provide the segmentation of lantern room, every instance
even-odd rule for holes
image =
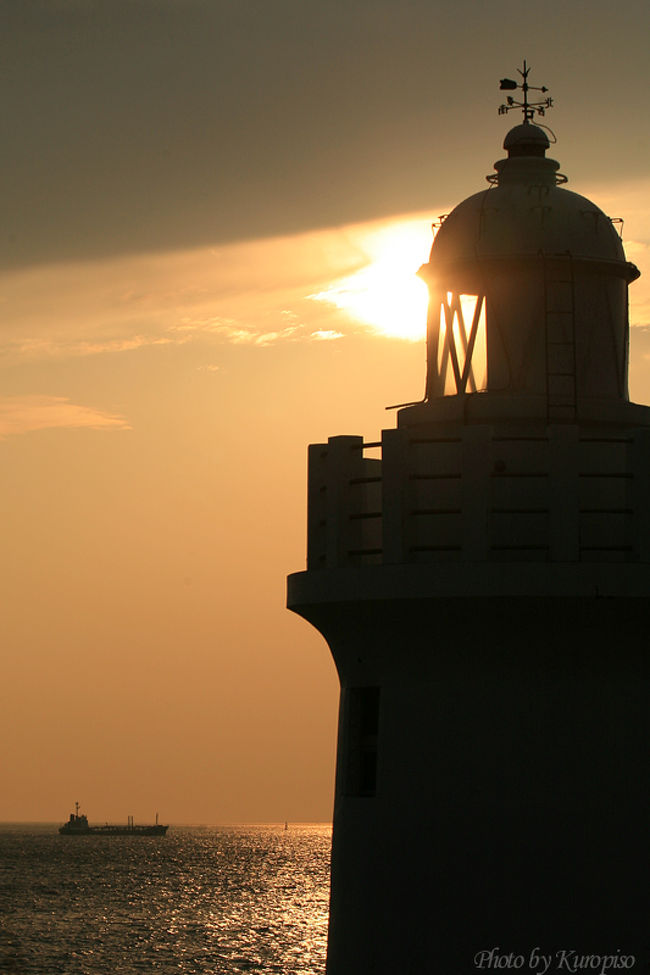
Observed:
[[[401,423],[425,418],[506,419],[515,416],[549,422],[631,421],[628,400],[628,285],[640,275],[636,267],[626,260],[617,222],[584,197],[563,187],[568,179],[559,172],[559,163],[545,155],[551,144],[545,130],[527,119],[509,131],[503,144],[508,156],[494,163],[496,172],[487,177],[489,188],[469,197],[441,220],[428,261],[419,271],[430,292],[427,337],[427,378],[424,404],[402,412]]]

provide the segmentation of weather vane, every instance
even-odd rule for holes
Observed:
[[[506,103],[499,106],[498,113],[503,116],[513,109],[521,109],[524,116],[524,123],[529,123],[537,115],[544,116],[546,109],[552,107],[554,101],[549,97],[540,101],[532,102],[528,100],[528,91],[538,91],[544,94],[549,90],[545,87],[530,86],[527,81],[530,70],[527,66],[526,60],[523,60],[523,70],[518,69],[518,73],[522,76],[522,83],[506,78],[500,80],[500,90],[507,91],[519,89],[523,90],[523,101],[516,100],[511,96],[507,96]]]

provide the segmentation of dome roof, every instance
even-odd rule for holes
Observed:
[[[545,152],[550,146],[549,140],[543,129],[530,123],[523,123],[508,131],[502,147],[507,150],[510,157],[514,155],[523,155],[544,156]]]
[[[560,187],[557,183],[567,181],[558,174],[559,163],[544,156],[550,140],[542,129],[529,123],[517,125],[508,133],[504,142],[509,157],[495,163],[496,174],[488,177],[491,187],[471,196],[456,207],[443,223],[433,243],[430,259],[431,265],[466,264],[488,259],[522,257],[568,253],[577,260],[616,262],[625,266],[618,271],[630,281],[639,275],[633,265],[626,264],[622,242],[609,217],[587,198]]]

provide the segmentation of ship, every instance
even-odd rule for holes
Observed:
[[[169,826],[158,823],[158,814],[156,813],[156,824],[135,824],[133,817],[129,815],[127,825],[119,824],[108,824],[93,826],[89,825],[87,816],[79,811],[79,803],[75,802],[75,811],[70,813],[69,820],[59,828],[59,833],[63,835],[137,836],[154,836],[165,835]]]

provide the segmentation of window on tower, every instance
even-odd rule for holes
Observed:
[[[345,794],[352,796],[372,796],[376,795],[377,779],[377,750],[379,719],[380,687],[374,686],[348,688],[346,699],[346,707],[347,755],[344,784]]]
[[[454,292],[445,292],[437,302],[432,300],[430,308],[428,344],[429,376],[428,397],[435,397],[477,392],[486,389],[487,379],[486,301],[485,295],[472,295]]]

